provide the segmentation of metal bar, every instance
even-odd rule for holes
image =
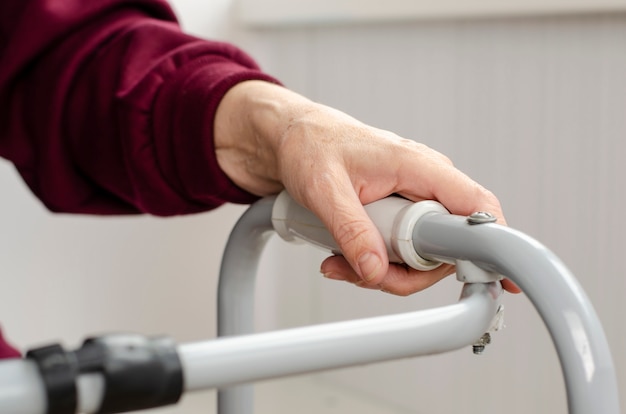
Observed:
[[[20,359],[9,359],[0,362],[0,412],[4,413],[25,414],[44,414],[47,406],[46,391],[38,369],[36,365],[33,361]]]
[[[489,329],[498,306],[501,289],[498,283],[465,285],[460,302],[439,308],[394,315],[305,327],[258,334],[227,337],[214,340],[180,345],[177,350],[183,366],[185,392],[224,387],[266,379],[389,360],[451,351],[471,344]],[[0,412],[16,414],[46,414],[45,390],[37,368],[31,360],[14,359],[0,362]],[[86,414],[98,412],[104,391],[103,378],[98,374],[85,374],[78,377],[78,411]]]
[[[273,232],[271,217],[274,198],[265,198],[252,205],[239,219],[229,237],[224,253],[220,270],[218,290],[218,336],[225,336],[249,334],[254,332],[254,293],[257,270],[262,251]],[[218,390],[218,412],[222,414],[253,414],[254,391],[252,385],[242,385]]]
[[[0,412],[14,414],[45,414],[47,410],[47,399],[45,387],[38,368],[33,360],[26,359],[7,359],[0,362]],[[84,374],[77,377],[78,408],[80,413],[96,413],[100,407],[104,392],[104,380],[101,374]]]
[[[549,331],[558,353],[567,390],[569,414],[586,414],[590,413],[619,414],[619,398],[616,375],[609,347],[599,319],[581,286],[562,262],[542,244],[520,232],[497,224],[470,225],[464,217],[432,214],[422,218],[415,226],[413,240],[416,251],[424,257],[436,260],[462,259],[467,260],[486,270],[503,274],[517,284],[529,298],[542,318]]]
[[[488,331],[497,311],[501,289],[498,283],[465,285],[461,300],[456,304],[438,308],[401,314],[312,326],[221,339],[179,347],[187,390],[203,389],[330,369],[402,358],[446,352],[470,345]]]
[[[254,281],[261,252],[272,231],[270,219],[273,199],[266,199],[259,202],[245,213],[231,234],[222,265],[219,292],[219,340],[178,346],[184,369],[186,391],[216,387],[234,386],[220,392],[219,414],[251,414],[253,409],[252,387],[239,385],[256,380],[392,359],[443,352],[473,343],[488,328],[496,312],[497,284],[469,284],[464,287],[464,295],[458,304],[432,310],[252,335],[254,318]],[[459,260],[467,261],[487,271],[501,273],[516,282],[528,296],[545,322],[557,349],[566,384],[570,414],[602,413],[619,414],[619,398],[616,376],[609,348],[598,317],[577,281],[557,257],[537,241],[515,230],[494,224],[469,224],[464,217],[441,214],[426,214],[414,224],[413,242],[416,252],[425,259],[452,262]],[[9,360],[0,362],[0,411],[21,414],[44,414],[46,404],[44,387],[36,367],[30,360]],[[78,385],[80,412],[89,413],[96,412],[102,398],[103,380],[97,375],[80,375]]]

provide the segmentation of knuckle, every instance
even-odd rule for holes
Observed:
[[[422,156],[426,157],[431,160],[451,167],[454,165],[452,161],[449,157],[442,153],[422,143],[417,142],[413,142],[415,148]]]
[[[492,191],[489,190],[484,187],[477,185],[477,195],[479,200],[481,200],[481,204],[490,207],[493,211],[489,212],[495,213],[499,213],[501,210],[501,205],[499,200]]]

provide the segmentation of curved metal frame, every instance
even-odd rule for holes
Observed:
[[[413,230],[413,242],[416,252],[424,258],[452,262],[459,260],[468,261],[486,271],[499,273],[511,279],[524,291],[536,308],[550,332],[558,353],[566,385],[570,414],[579,414],[597,412],[616,414],[620,412],[617,379],[609,347],[599,319],[589,300],[576,280],[563,263],[541,243],[522,233],[506,227],[491,223],[477,225],[469,222],[466,217],[443,214],[426,214],[418,220]],[[231,284],[220,287],[220,294],[230,298],[228,305],[220,306],[220,335],[252,332],[253,310],[248,310],[245,315],[235,309],[244,302],[251,306],[254,302],[253,291],[256,268],[252,263],[228,262],[222,268],[221,281],[236,280],[236,288]],[[219,392],[219,414],[252,414],[252,388],[248,386]],[[265,223],[271,219],[267,204],[257,210],[254,206],[237,226],[249,227],[250,216]],[[260,245],[250,234],[234,233],[226,249],[240,249],[242,244]],[[229,289],[237,290],[240,294],[235,295],[228,293]]]
[[[254,288],[257,265],[266,242],[272,233],[271,214],[274,199],[264,199],[251,207],[241,218],[231,234],[224,256],[220,275],[218,340],[179,345],[178,351],[183,367],[186,391],[221,387],[218,400],[220,414],[250,414],[253,409],[253,388],[248,385],[237,385],[258,380],[353,365],[448,351],[472,344],[489,328],[496,313],[501,289],[498,283],[466,283],[459,303],[431,310],[258,334],[254,334]],[[535,240],[515,230],[493,224],[470,225],[464,217],[429,213],[418,220],[414,228],[413,243],[417,253],[430,260],[469,262],[485,271],[500,273],[510,278],[522,288],[539,312],[551,334],[559,355],[567,390],[570,414],[596,413],[619,414],[619,402],[617,382],[609,348],[600,323],[587,297],[572,275],[556,256]],[[19,414],[42,414],[46,412],[45,389],[34,362],[27,360],[0,361],[0,412]],[[79,375],[77,382],[80,412],[93,413],[98,411],[104,388],[103,378],[98,374]],[[357,345],[365,341],[370,345],[366,349]]]
[[[463,217],[448,215],[430,215],[419,221],[414,229],[414,246],[419,253],[432,259],[447,260],[458,258],[470,261],[485,270],[503,274],[516,283],[528,297],[542,318],[549,331],[558,354],[566,385],[569,410],[571,414],[596,413],[619,413],[619,396],[615,370],[607,340],[600,321],[590,301],[580,285],[570,271],[553,253],[540,243],[519,231],[495,224],[469,225]]]

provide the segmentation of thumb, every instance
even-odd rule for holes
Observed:
[[[361,202],[350,185],[349,191],[341,191],[337,186],[331,191],[326,191],[323,197],[318,197],[314,202],[306,203],[308,208],[317,215],[327,228],[337,243],[344,257],[361,279],[369,284],[375,284],[380,283],[387,273],[389,264],[387,252],[382,236],[367,214]]]

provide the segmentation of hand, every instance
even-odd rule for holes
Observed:
[[[347,281],[362,287],[377,289],[400,295],[406,295],[425,289],[453,272],[453,266],[445,265],[429,272],[421,272],[402,265],[390,264],[382,237],[365,212],[363,205],[395,193],[414,201],[430,199],[439,201],[453,214],[468,215],[476,211],[488,211],[495,215],[500,223],[505,223],[500,204],[495,196],[455,168],[448,158],[424,145],[399,137],[393,133],[368,126],[341,112],[313,102],[282,87],[261,81],[248,81],[236,85],[225,96],[219,106],[215,122],[215,144],[218,161],[222,169],[237,185],[250,192],[262,196],[274,194],[285,188],[293,198],[318,216],[333,235],[344,255],[330,257],[321,264],[321,272],[328,278]],[[504,288],[512,292],[520,291],[511,281],[503,281]]]

